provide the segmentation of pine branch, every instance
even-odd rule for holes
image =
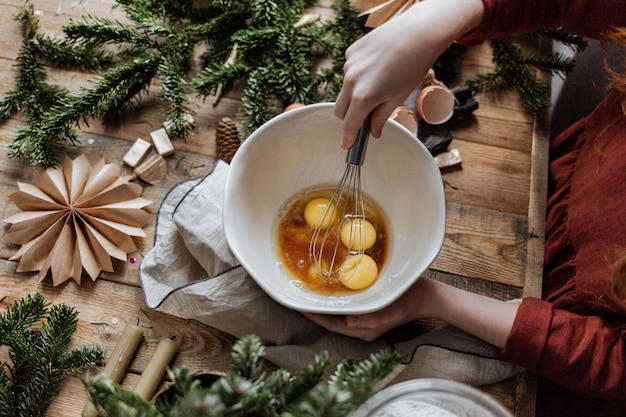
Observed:
[[[122,417],[126,416],[131,417],[141,416],[150,417],[166,417],[158,411],[156,406],[146,401],[131,391],[126,390],[115,384],[100,374],[93,379],[87,386],[88,391],[96,407],[99,416],[106,417]]]
[[[552,40],[559,42],[568,47],[572,50],[576,52],[580,52],[584,50],[587,46],[587,41],[583,37],[576,35],[572,35],[566,32],[561,28],[543,28],[538,31],[538,34]]]
[[[82,88],[79,93],[70,95],[54,110],[57,115],[50,123],[56,128],[69,123],[77,123],[81,120],[87,122],[87,118],[102,117],[109,117],[120,111],[119,107],[128,103],[130,99],[142,91],[146,91],[149,87],[150,82],[156,74],[160,59],[157,55],[147,54],[142,57],[133,60],[122,66],[113,69],[103,74],[100,79],[91,81],[92,88]]]
[[[496,68],[496,69],[490,72],[477,74],[475,77],[467,81],[468,86],[476,92],[486,92],[508,87],[506,83],[504,70],[500,68]]]
[[[114,56],[111,51],[93,48],[91,45],[76,45],[66,40],[57,40],[47,36],[36,34],[34,41],[35,50],[35,54],[42,59],[61,68],[77,68],[84,71],[101,71],[111,66],[114,61]]]
[[[13,394],[11,390],[11,386],[9,377],[6,372],[4,366],[0,366],[0,417],[4,417],[7,416],[7,412],[9,409],[9,404],[11,404],[11,399]]]
[[[232,355],[233,365],[226,375],[218,379],[209,387],[202,387],[186,367],[168,372],[177,393],[173,398],[157,398],[153,408],[148,402],[137,404],[137,398],[119,387],[96,378],[90,382],[88,387],[92,398],[103,416],[127,417],[141,415],[148,417],[209,416],[214,417],[229,416],[252,417],[276,416],[291,417],[344,417],[361,404],[372,394],[374,386],[400,363],[399,354],[382,352],[363,362],[345,361],[337,370],[331,383],[326,383],[322,380],[326,369],[332,364],[326,352],[319,355],[297,375],[291,375],[287,370],[279,369],[267,376],[260,361],[264,354],[264,348],[257,337],[252,335],[241,338],[234,346]]]
[[[271,59],[276,56],[275,51],[267,47],[271,45],[275,47],[279,37],[284,29],[278,26],[263,26],[258,28],[252,27],[239,31],[232,36],[232,40],[238,47],[241,60],[249,66],[261,64],[267,65],[271,63]]]
[[[141,1],[142,8],[146,11],[154,15],[163,16],[173,9],[167,6],[175,5],[182,5],[184,4],[189,5],[188,1],[165,2],[158,0],[147,0],[145,1]],[[116,3],[121,6],[126,10],[135,7],[136,0],[117,0]],[[174,10],[178,11],[180,10],[178,7]]]
[[[189,60],[188,51],[183,50],[178,53],[172,53],[167,56],[164,56],[157,70],[157,76],[162,80],[161,85],[161,98],[165,101],[170,103],[170,110],[167,114],[168,119],[168,132],[175,137],[185,138],[193,132],[194,124],[187,118],[197,113],[191,108],[195,105],[189,97],[192,88],[190,83],[183,76]]]
[[[142,58],[138,58],[126,65],[111,70],[103,75],[99,81],[93,82],[94,86],[91,90],[83,88],[79,93],[69,95],[63,98],[44,115],[40,124],[30,124],[20,130],[9,147],[8,157],[24,157],[28,155],[34,161],[43,166],[55,166],[59,164],[63,154],[62,145],[67,144],[73,145],[77,143],[76,133],[71,129],[82,121],[88,123],[88,118],[103,117],[109,120],[119,119],[129,104],[131,99],[141,92],[147,90],[151,80],[156,73],[159,60],[157,56],[147,56]]]
[[[337,395],[321,386],[317,386],[306,394],[302,401],[289,406],[284,414],[285,416],[294,417],[341,417],[345,416],[357,407],[344,407],[345,404],[338,401]]]
[[[358,34],[353,32],[348,36],[344,36],[351,30],[363,31],[355,10],[347,0],[341,0],[337,19],[329,30],[325,25],[299,24],[306,2],[253,1],[251,3],[251,25],[234,33],[230,41],[223,44],[212,54],[213,59],[194,81],[195,90],[203,97],[213,93],[218,101],[223,91],[227,91],[239,77],[247,77],[242,96],[241,120],[242,128],[241,135],[243,140],[276,114],[278,105],[285,105],[295,102],[308,104],[314,102],[320,85],[340,84],[342,71],[335,67],[318,74],[316,66],[318,56],[331,55],[343,58],[343,52]],[[236,50],[236,56],[232,58],[231,53]]]
[[[230,7],[224,7],[219,0],[216,2],[198,3],[191,0],[164,1],[160,0],[142,0],[141,4],[145,11],[157,16],[163,16],[167,22],[179,22],[186,20],[191,23],[203,23],[210,19],[214,18]],[[135,0],[118,0],[117,3],[124,7],[132,6]]]
[[[302,400],[302,395],[314,389],[322,380],[324,372],[328,367],[332,365],[332,361],[326,351],[315,356],[313,362],[304,368],[299,375],[293,377],[288,380],[285,386],[276,394],[280,396],[280,409],[286,408],[290,405]]]
[[[46,73],[42,65],[36,58],[36,45],[38,22],[33,13],[32,6],[28,5],[15,16],[22,24],[22,46],[17,58],[17,89],[9,92],[1,102],[0,109],[2,116],[10,117],[14,111],[23,110],[26,114],[26,120],[29,125],[36,126],[43,125],[47,109],[57,103],[65,93],[63,89],[45,83]],[[44,144],[38,149],[38,143],[31,141],[29,137],[15,137],[9,146],[8,155],[15,158],[30,157],[32,163],[45,165],[55,164],[59,157],[61,144],[47,137]]]
[[[23,94],[20,90],[12,90],[7,93],[6,96],[0,99],[0,118],[5,119],[9,118],[13,114],[20,110],[22,102]]]
[[[269,78],[267,68],[258,68],[249,73],[247,82],[242,92],[242,106],[241,111],[242,115],[241,119],[242,131],[241,133],[245,139],[272,117],[275,106],[271,104],[272,92],[269,87]]]
[[[358,34],[347,35],[349,30],[361,30],[349,0],[340,0],[339,19],[330,31],[322,25],[300,23],[303,11],[311,2],[307,0],[248,0],[241,2],[224,0],[198,5],[190,0],[163,2],[155,0],[118,0],[132,24],[128,24],[112,19],[87,16],[70,19],[63,28],[65,39],[56,40],[38,34],[32,14],[26,13],[24,38],[36,40],[25,44],[19,65],[24,77],[19,89],[19,93],[40,91],[40,96],[29,104],[33,118],[19,131],[9,149],[9,157],[29,158],[33,164],[45,167],[58,165],[66,145],[76,145],[76,134],[73,129],[95,117],[101,117],[108,123],[118,122],[128,109],[140,102],[140,96],[155,81],[159,82],[168,129],[173,136],[184,140],[194,129],[189,117],[196,113],[190,95],[195,93],[203,98],[215,92],[216,100],[239,79],[245,79],[242,140],[276,114],[277,105],[297,102],[314,103],[320,84],[335,85],[341,82],[340,71],[316,74],[316,59],[324,53],[343,58],[343,50]],[[46,74],[37,57],[58,66],[72,66],[102,70],[116,61],[121,62],[118,67],[107,70],[87,88],[65,97],[66,92],[48,87],[42,83]],[[207,66],[196,79],[189,79],[187,72],[196,46],[207,41],[212,47],[203,57]],[[9,115],[24,108],[24,95],[9,93],[0,102],[0,115]],[[241,49],[232,65],[221,68],[236,44]],[[343,36],[338,42],[333,36],[333,30]],[[35,82],[42,87],[37,90],[31,88]],[[128,74],[129,69],[137,70],[135,76]]]
[[[99,349],[95,349],[90,347],[81,346],[63,354],[56,360],[59,368],[66,370],[66,374],[76,374],[83,373],[87,370],[86,365],[90,366],[100,364],[102,363],[102,353]]]
[[[222,43],[230,40],[235,32],[247,26],[246,19],[248,15],[247,11],[237,4],[233,8],[224,10],[221,14],[213,18],[208,19],[202,23],[191,25],[182,25],[182,29],[184,34],[181,40],[185,38],[193,43],[203,42],[207,40],[218,43]]]
[[[71,373],[84,371],[88,367],[102,362],[103,353],[100,347],[75,349],[69,352],[66,351],[76,330],[78,312],[63,304],[51,306],[41,294],[35,294],[14,303],[0,318],[0,345],[8,346],[9,363],[0,363],[0,416],[25,417],[44,416],[46,409],[59,392],[63,378]]]
[[[252,26],[261,27],[261,26],[278,27],[285,29],[297,19],[306,6],[306,1],[302,0],[257,0],[250,3],[252,22]]]
[[[41,294],[36,294],[26,299],[22,299],[18,304],[17,302],[10,306],[4,314],[0,316],[0,344],[6,344],[6,339],[10,334],[23,331],[29,327],[34,323],[42,319],[45,315],[45,309],[50,303],[46,301]]]
[[[518,91],[521,100],[531,114],[542,114],[549,106],[549,97],[547,87],[542,88],[541,83],[530,70],[523,53],[522,49],[518,43],[511,38],[495,39],[490,41],[493,51],[493,59],[496,65],[495,69],[490,73],[480,75],[467,81],[467,85],[475,91],[487,91],[496,88],[511,86]]]
[[[283,404],[290,401],[292,398],[289,393],[293,388],[293,382],[294,378],[290,372],[284,369],[279,368],[268,375],[264,382],[267,388],[272,394],[273,398],[272,403],[272,408],[279,408],[273,404]]]
[[[497,89],[512,87],[517,91],[522,103],[532,115],[544,115],[550,105],[550,99],[548,86],[537,78],[532,70],[534,69],[563,77],[573,70],[575,64],[572,59],[561,54],[541,51],[525,54],[519,42],[521,40],[531,40],[535,42],[542,36],[561,41],[574,48],[584,47],[586,44],[583,38],[567,34],[561,29],[542,29],[532,34],[528,34],[499,39],[494,39],[490,41],[493,53],[493,60],[496,65],[494,70],[486,74],[480,74],[471,79],[467,80],[467,85],[475,91],[484,92]]]
[[[232,354],[231,355],[233,362],[230,373],[250,380],[257,380],[263,377],[264,371],[262,364],[259,363],[259,359],[265,354],[265,350],[259,339],[253,336],[244,336],[239,342],[234,345]]]
[[[313,393],[321,389],[320,384],[323,378],[324,372],[332,363],[329,356],[325,351],[316,356],[312,363],[305,367],[300,374],[283,381],[285,385],[274,391],[276,404],[274,409],[292,413],[299,408],[298,404],[306,403],[309,406],[312,400]]]
[[[532,74],[528,68],[520,68],[516,80],[516,88],[521,100],[529,111],[533,114],[541,115],[549,108],[550,104],[549,90],[546,84],[541,82]]]
[[[7,154],[9,158],[28,158],[32,165],[37,165],[45,168],[46,167],[58,166],[64,154],[64,145],[67,144],[73,145],[79,143],[75,133],[70,126],[63,126],[52,129],[44,125],[45,121],[40,124],[31,123],[19,130],[9,146]],[[53,135],[47,136],[51,131]]]
[[[312,47],[311,40],[302,39],[301,35],[294,30],[290,30],[285,32],[278,37],[276,45],[280,55],[273,63],[273,72],[275,76],[274,86],[277,96],[287,99],[291,102],[306,103],[313,98],[317,89],[314,62],[310,52]]]
[[[83,18],[82,20],[73,20],[63,29],[67,37],[76,43],[82,43],[95,47],[108,43],[124,44],[130,43],[135,45],[135,56],[120,67],[103,74],[102,79],[91,89],[82,89],[79,98],[75,96],[65,102],[63,106],[55,108],[56,112],[64,116],[55,118],[69,124],[76,119],[77,113],[81,113],[82,120],[86,122],[89,117],[102,117],[110,123],[116,123],[120,121],[127,110],[142,91],[146,91],[154,78],[161,79],[161,97],[168,106],[164,113],[168,121],[168,131],[175,137],[184,139],[192,133],[194,125],[188,117],[195,114],[194,104],[189,97],[192,89],[190,83],[183,76],[189,66],[190,57],[196,45],[217,33],[223,33],[223,29],[238,19],[230,12],[222,14],[213,20],[199,25],[187,26],[182,24],[180,29],[166,24],[162,18],[153,17],[142,1],[126,2],[126,13],[137,22],[138,28],[108,19]],[[151,39],[164,36],[170,39],[166,42],[156,43]]]
[[[355,362],[350,360],[346,360],[341,364],[332,380],[333,385],[339,389],[351,392],[354,401],[361,403],[367,399],[372,393],[376,383],[392,372],[401,362],[401,356],[396,352],[383,351],[371,355],[369,360]]]
[[[541,71],[547,73],[552,76],[557,75],[563,78],[574,69],[575,63],[574,59],[557,52],[550,53],[535,53],[529,54],[524,58],[524,63]]]
[[[343,361],[338,367],[330,382],[327,390],[319,385],[307,392],[305,398],[289,407],[288,415],[303,417],[341,417],[347,415],[367,400],[373,394],[376,384],[386,376],[390,374],[401,361],[401,357],[396,352],[382,352],[372,355],[369,360],[355,362],[349,359]]]
[[[351,0],[337,0],[331,4],[335,15],[335,18],[320,29],[313,29],[320,32],[316,35],[312,35],[313,39],[318,39],[319,46],[332,63],[331,67],[323,70],[318,76],[317,84],[325,86],[328,91],[323,100],[334,101],[339,94],[343,81],[343,66],[345,63],[345,51],[358,37],[364,33],[364,17],[359,19],[359,11],[352,4]]]
[[[17,58],[18,63],[21,67],[18,78],[18,85],[19,91],[24,92],[29,91],[28,88],[36,87],[45,81],[46,75],[43,65],[39,64],[34,55],[34,50],[32,42],[35,37],[38,30],[38,21],[34,16],[32,6],[21,10],[16,16],[16,20],[22,23],[22,32],[23,38],[21,50]]]
[[[219,89],[227,91],[230,90],[236,80],[244,77],[247,73],[248,68],[245,64],[236,62],[230,65],[224,65],[220,62],[207,65],[198,76],[193,79],[194,84],[193,89],[200,95],[205,97],[211,94],[220,95]]]
[[[38,344],[40,357],[44,360],[54,362],[62,355],[66,347],[68,346],[72,336],[76,330],[78,321],[77,317],[78,313],[72,309],[65,305],[54,305],[49,308],[47,314],[47,319],[38,332],[40,339]]]
[[[63,26],[63,32],[68,40],[78,43],[82,43],[94,48],[107,44],[119,44],[126,43],[131,44],[136,47],[150,48],[156,46],[155,42],[146,34],[136,30],[136,28],[112,19],[104,18],[94,18],[90,16],[83,16],[77,19],[71,18],[66,25]]]

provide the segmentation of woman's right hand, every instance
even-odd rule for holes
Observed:
[[[455,39],[473,28],[481,21],[484,10],[482,0],[433,0],[431,1],[420,1],[403,13],[375,29],[351,45],[346,52],[343,86],[335,104],[335,115],[343,120],[343,134],[341,146],[346,149],[351,147],[363,122],[368,114],[372,112],[371,131],[373,137],[380,137],[384,123],[395,108],[406,99],[415,88],[420,85],[424,77],[435,61],[449,46]]]

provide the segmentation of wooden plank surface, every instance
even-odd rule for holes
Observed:
[[[480,108],[473,116],[450,123],[454,137],[452,147],[459,149],[463,158],[463,164],[442,171],[447,202],[447,229],[443,248],[429,273],[456,286],[504,300],[525,296],[540,296],[547,164],[547,124],[526,114],[514,92],[478,94]],[[0,311],[29,293],[41,292],[53,303],[66,303],[79,311],[79,327],[72,346],[98,344],[111,351],[125,323],[142,324],[148,329],[147,339],[132,362],[122,385],[132,388],[160,337],[174,337],[183,344],[172,366],[186,365],[196,372],[225,372],[229,367],[232,337],[198,323],[146,310],[137,272],[141,258],[153,245],[155,221],[155,217],[144,228],[148,237],[138,240],[139,251],[128,255],[138,258],[138,263],[116,261],[114,273],[103,273],[95,283],[85,276],[81,285],[71,282],[54,287],[49,279],[39,282],[35,273],[15,273],[16,263],[8,260],[17,250],[16,246],[0,242]],[[168,176],[155,185],[144,185],[143,197],[154,202],[146,210],[154,215],[167,192],[178,183],[208,173],[215,164],[215,125],[223,116],[236,117],[240,106],[239,85],[215,107],[210,99],[197,103],[196,132],[185,142],[175,141],[176,154],[167,158]],[[139,108],[119,127],[106,126],[97,120],[81,126],[80,145],[67,149],[70,156],[86,155],[92,164],[103,157],[108,162],[119,161],[137,137],[148,138],[150,132],[160,127],[163,119],[157,96],[158,87],[154,86]],[[91,0],[74,5],[74,0],[35,0],[35,9],[42,11],[41,27],[47,34],[60,36],[62,26],[68,18],[88,14],[125,20],[119,8],[113,10],[114,0]],[[0,15],[4,36],[0,38],[0,95],[15,87],[14,64],[21,40],[20,28],[14,17],[20,3],[0,0]],[[32,183],[34,169],[22,161],[6,158],[7,147],[22,124],[19,115],[0,125],[0,192],[7,196],[17,190],[17,181]],[[520,377],[482,388],[519,416],[534,416],[534,379],[524,374]],[[79,416],[87,396],[79,378],[69,378],[48,412],[48,416]],[[462,79],[492,68],[489,45],[470,48],[462,59]],[[50,81],[74,90],[90,78],[90,74],[53,70]],[[4,220],[20,210],[5,197],[0,200],[0,217]],[[2,222],[1,233],[5,233],[9,226]],[[329,3],[319,2],[325,11]],[[5,353],[0,348],[0,361]]]

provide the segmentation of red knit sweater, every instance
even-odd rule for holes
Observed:
[[[537,416],[597,417],[626,416],[626,330],[626,310],[608,303],[606,289],[612,263],[626,246],[626,122],[617,96],[611,93],[591,115],[572,126],[551,142],[549,190],[547,212],[543,299],[525,299],[522,303],[506,345],[502,351],[502,357],[540,375]],[[612,26],[626,26],[626,0],[484,0],[486,14],[482,24],[458,41],[468,44],[516,33],[533,31],[543,26],[562,27],[570,33],[601,39],[602,33]]]

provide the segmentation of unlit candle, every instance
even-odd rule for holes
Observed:
[[[144,336],[143,329],[133,325],[127,324],[120,338],[113,351],[108,359],[102,372],[108,380],[116,384],[119,383],[125,374],[127,368]],[[83,410],[82,417],[88,417],[98,416],[92,401],[88,400]]]
[[[145,369],[142,373],[133,391],[145,400],[149,401],[154,394],[168,366],[177,352],[178,344],[170,339],[165,338],[161,339],[155,351],[151,357]]]

